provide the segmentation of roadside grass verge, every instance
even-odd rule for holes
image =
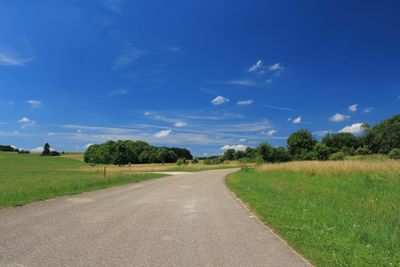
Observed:
[[[280,164],[265,164],[255,169],[245,170],[230,175],[226,182],[230,189],[249,206],[260,218],[264,223],[270,227],[306,258],[317,266],[400,266],[400,162],[388,160],[379,162],[355,161],[331,162],[295,162]]]
[[[41,157],[37,154],[27,155],[23,155],[10,152],[0,153],[0,207],[14,206],[21,205],[35,201],[47,199],[58,196],[77,194],[83,192],[106,188],[108,187],[141,181],[166,176],[163,174],[156,174],[152,173],[144,174],[138,174],[108,173],[104,179],[102,172],[92,171],[83,171],[79,168],[83,166],[83,163],[76,160],[60,157]]]

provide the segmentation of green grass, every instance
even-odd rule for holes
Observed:
[[[20,154],[9,152],[0,152],[0,207],[14,206],[21,205],[31,202],[50,198],[63,195],[70,195],[88,191],[110,187],[115,185],[119,185],[146,180],[166,176],[161,174],[108,174],[106,178],[103,178],[102,173],[94,171],[83,171],[78,169],[85,164],[77,160],[63,157],[41,157],[37,154]]]
[[[245,202],[257,213],[261,220],[286,240],[295,249],[317,266],[400,266],[400,170],[394,171],[358,171],[294,170],[277,168],[272,170],[251,170],[234,173],[227,178],[227,184],[235,194]]]

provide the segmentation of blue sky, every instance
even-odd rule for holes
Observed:
[[[359,132],[361,123],[374,124],[399,112],[400,98],[400,1],[209,1],[129,1],[119,0],[89,1],[37,1],[5,0],[0,3],[0,143],[32,150],[48,142],[58,151],[83,151],[88,144],[121,139],[144,140],[156,145],[188,147],[196,156],[218,154],[228,147],[240,149],[266,142],[276,146],[285,145],[287,136],[301,128],[307,128],[318,137],[327,132],[349,131],[355,133]]]

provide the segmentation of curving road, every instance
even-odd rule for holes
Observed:
[[[257,220],[232,194],[224,183],[224,177],[235,170],[230,169],[199,172],[174,176],[72,196],[38,202],[21,207],[0,209],[0,266],[306,266],[310,265]]]

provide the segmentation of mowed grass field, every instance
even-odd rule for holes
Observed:
[[[243,200],[256,213],[265,224],[269,226],[307,259],[317,266],[400,266],[400,162],[391,160],[369,161],[361,161],[353,160],[338,162],[295,162],[280,164],[265,164],[255,169],[245,170],[230,175],[227,179],[227,184],[235,194]]]
[[[0,207],[22,205],[31,202],[50,198],[63,195],[69,195],[99,189],[106,188],[112,186],[141,181],[149,179],[161,177],[166,175],[153,173],[143,174],[137,174],[107,172],[106,178],[103,178],[103,173],[100,171],[84,169],[85,164],[79,160],[80,154],[67,155],[64,157],[42,157],[37,154],[19,154],[12,152],[0,152]]]

